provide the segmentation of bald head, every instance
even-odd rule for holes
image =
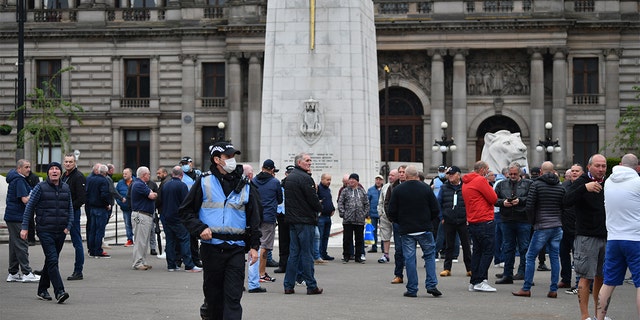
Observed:
[[[624,155],[621,160],[620,165],[634,169],[638,166],[638,157],[633,154],[629,153]]]
[[[541,170],[541,174],[552,173],[554,172],[554,164],[550,161],[546,161],[544,162],[543,162],[540,168]]]

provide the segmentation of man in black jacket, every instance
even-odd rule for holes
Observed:
[[[80,229],[80,223],[81,207],[85,204],[86,194],[85,190],[86,184],[86,177],[77,169],[75,156],[70,153],[64,155],[63,161],[63,165],[65,169],[65,173],[62,177],[62,182],[68,184],[71,192],[74,213],[73,222],[73,226],[70,232],[72,242],[75,252],[75,259],[73,274],[66,279],[68,280],[82,280],[83,278],[84,251]]]
[[[433,220],[437,220],[439,215],[439,208],[436,197],[430,187],[419,179],[417,169],[411,165],[405,169],[406,181],[394,188],[390,199],[388,215],[390,220],[398,225],[402,241],[402,249],[408,281],[406,286],[407,290],[404,294],[405,297],[417,297],[418,285],[418,280],[416,262],[416,244],[420,244],[423,254],[426,272],[426,288],[428,293],[436,297],[443,294],[437,288],[437,279],[435,269],[435,243],[433,235]]]
[[[318,287],[314,274],[314,268],[313,249],[316,225],[317,225],[318,213],[323,210],[317,195],[315,183],[309,174],[312,160],[308,154],[302,153],[294,157],[295,167],[284,182],[285,205],[286,213],[285,218],[289,224],[290,232],[290,250],[284,282],[284,294],[295,294],[294,287],[298,270],[297,265],[301,269],[302,277],[307,286],[307,294],[321,294],[324,290]]]
[[[607,165],[606,158],[600,154],[596,154],[590,157],[587,166],[587,172],[575,179],[571,186],[566,192],[564,199],[564,206],[574,206],[576,215],[576,238],[574,242],[574,268],[576,273],[580,278],[578,286],[578,293],[581,319],[589,318],[588,304],[590,292],[589,287],[593,282],[593,291],[594,304],[597,308],[598,295],[603,283],[603,267],[607,235],[603,188],[604,188]]]
[[[557,285],[560,271],[559,258],[559,248],[562,237],[562,218],[563,206],[562,204],[565,190],[560,183],[559,179],[555,173],[553,163],[546,161],[541,166],[541,174],[533,183],[530,189],[526,207],[528,217],[533,226],[534,231],[528,248],[526,260],[525,282],[521,290],[512,293],[513,295],[530,297],[531,294],[530,290],[533,283],[536,257],[545,246],[548,250],[551,267],[551,284],[547,297],[552,298],[557,298]]]

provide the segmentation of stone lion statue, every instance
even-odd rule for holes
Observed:
[[[485,142],[482,152],[481,160],[487,163],[492,171],[499,174],[503,168],[508,167],[509,164],[514,161],[520,164],[524,172],[528,172],[527,148],[521,139],[520,132],[512,133],[507,130],[501,130],[494,133],[486,133],[484,138]]]

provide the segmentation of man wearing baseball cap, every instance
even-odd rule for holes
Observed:
[[[179,210],[183,222],[191,234],[199,236],[201,243],[200,251],[204,269],[203,273],[205,303],[201,308],[201,314],[211,319],[242,319],[242,307],[240,303],[243,287],[245,263],[245,247],[248,248],[250,266],[257,262],[260,243],[260,198],[255,188],[243,176],[242,165],[236,165],[235,155],[240,154],[230,142],[217,142],[209,148],[211,155],[210,171],[198,177]]]

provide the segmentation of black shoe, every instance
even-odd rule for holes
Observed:
[[[267,292],[267,289],[262,287],[258,287],[253,289],[248,290],[249,293],[262,293]]]
[[[73,273],[72,275],[67,278],[67,280],[71,281],[76,280],[83,280],[83,274],[81,273]]]
[[[323,256],[322,259],[327,261],[331,261],[335,260],[335,258],[331,256],[326,255],[328,256]]]
[[[369,250],[368,249],[367,253],[377,253],[377,249],[375,248],[373,248]]]
[[[152,255],[156,256],[157,255],[157,251],[155,249],[151,249],[150,251],[150,255]]]
[[[543,264],[539,264],[538,268],[537,266],[537,271],[550,271],[552,270],[545,265],[547,264],[541,263]]]
[[[35,240],[33,241],[28,241],[28,245],[31,246],[35,246],[36,244]]]
[[[279,268],[276,269],[275,268],[273,272],[276,273],[285,273],[286,271],[286,270]]]
[[[522,274],[517,274],[513,276],[513,280],[524,280],[524,275]]]
[[[196,266],[200,268],[203,268],[203,265],[201,260],[195,260],[193,261],[195,265]]]
[[[404,292],[403,296],[406,297],[410,297],[415,298],[417,297],[417,293],[411,293],[407,291],[408,292]]]
[[[495,276],[497,278],[502,278],[503,277],[503,273],[496,273]]]
[[[48,292],[49,291],[44,291],[42,292],[37,294],[38,298],[38,299],[42,300],[51,301],[52,299],[52,298]]]
[[[267,266],[268,267],[278,267],[279,265],[278,261],[273,260],[269,260],[268,259],[266,267]]]
[[[42,275],[42,270],[32,270],[32,273],[36,275]]]
[[[321,294],[323,293],[323,289],[318,287],[316,287],[316,288],[308,290],[307,291],[307,295],[314,295]]]
[[[58,304],[61,304],[69,298],[69,294],[65,292],[61,292],[63,293],[56,294],[56,299]]]
[[[438,297],[442,295],[442,293],[436,288],[432,288],[434,289],[427,289],[427,293],[428,293],[434,296],[434,297]]]
[[[511,277],[504,277],[495,281],[495,284],[513,284],[513,278]]]

